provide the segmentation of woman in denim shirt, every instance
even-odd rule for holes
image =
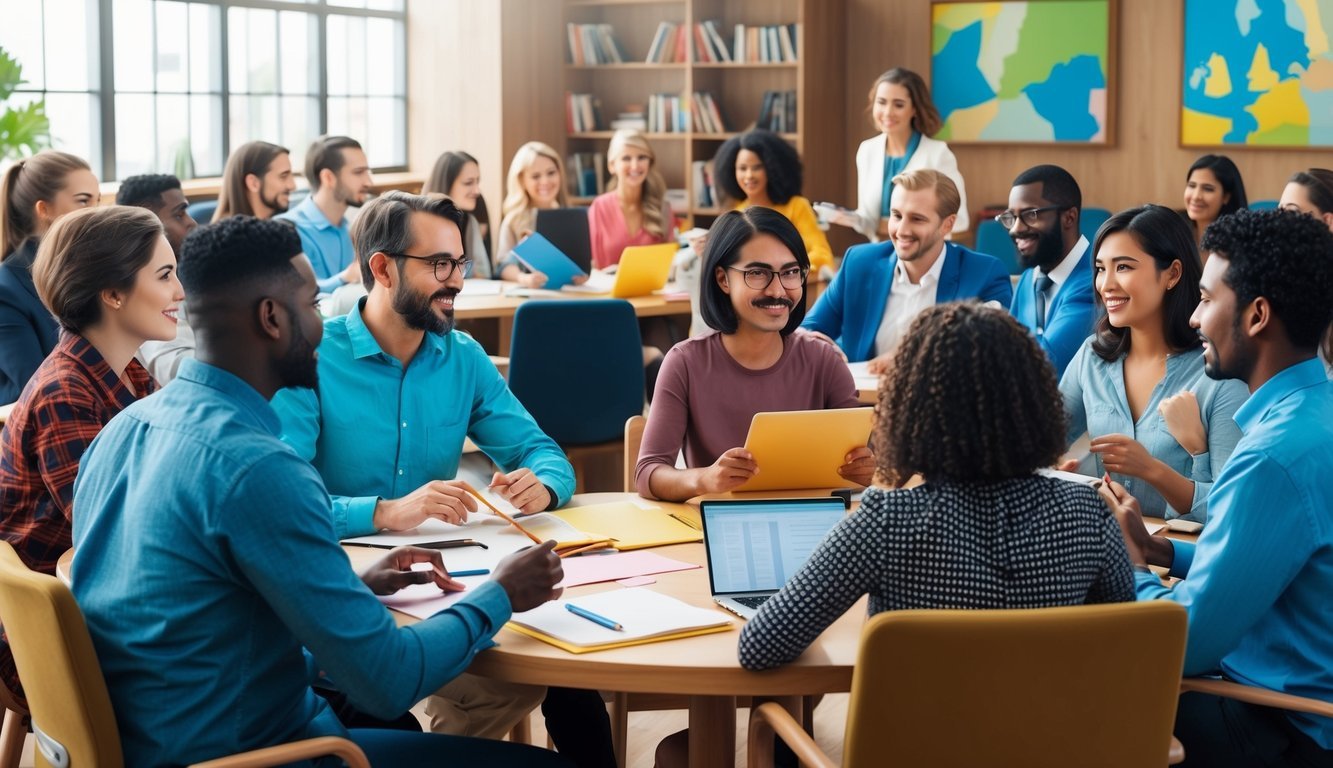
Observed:
[[[1060,385],[1069,419],[1069,442],[1087,430],[1099,472],[1109,473],[1139,499],[1144,515],[1206,522],[1208,490],[1241,435],[1232,415],[1249,395],[1242,381],[1218,381],[1206,377],[1199,338],[1189,319],[1199,301],[1200,259],[1187,224],[1169,209],[1150,204],[1116,213],[1099,229],[1094,242],[1094,292],[1099,314],[1095,330],[1067,368]]]

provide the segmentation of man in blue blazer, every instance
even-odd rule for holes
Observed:
[[[802,328],[840,346],[850,362],[870,361],[870,373],[881,373],[918,312],[934,304],[967,299],[996,302],[1006,308],[1013,299],[1009,273],[999,260],[947,241],[959,210],[960,196],[956,186],[946,175],[931,169],[918,169],[894,177],[888,227],[889,241],[850,247],[837,274],[805,319]]]
[[[1080,232],[1081,191],[1074,178],[1064,169],[1054,165],[1039,165],[1022,172],[1013,182],[1009,199],[1009,208],[996,218],[1007,229],[1017,248],[1020,262],[1025,268],[1016,287],[1010,311],[1017,320],[1030,329],[1061,375],[1083,342],[1092,332],[1094,319],[1092,249]]]

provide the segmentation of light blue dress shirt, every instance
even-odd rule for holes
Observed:
[[[1165,377],[1155,386],[1150,400],[1137,422],[1132,418],[1124,384],[1123,357],[1111,362],[1104,361],[1091,348],[1091,336],[1075,355],[1059,383],[1069,421],[1068,441],[1071,445],[1085,430],[1093,438],[1111,434],[1124,434],[1136,440],[1154,457],[1195,483],[1193,503],[1189,510],[1174,510],[1156,489],[1142,479],[1118,474],[1111,475],[1139,500],[1143,515],[1206,522],[1208,517],[1208,496],[1213,481],[1232,452],[1241,434],[1232,416],[1249,395],[1244,384],[1237,380],[1215,381],[1205,375],[1202,349],[1196,348],[1168,356]],[[1194,391],[1208,439],[1208,452],[1192,456],[1172,436],[1157,409],[1162,400],[1185,390]],[[1094,454],[1098,476],[1106,471],[1099,456]]]
[[[170,386],[132,405],[109,422],[85,454],[75,486],[73,592],[85,616],[110,693],[128,766],[181,765],[292,740],[346,733],[325,702],[308,688],[313,676],[301,651],[308,648],[316,663],[361,709],[381,717],[397,716],[464,670],[510,616],[509,598],[495,582],[478,587],[453,607],[411,627],[400,627],[353,572],[332,530],[328,496],[316,471],[277,438],[280,422],[268,403],[247,383],[223,370],[187,358]]]
[[[336,224],[330,222],[316,204],[312,193],[294,208],[274,218],[293,221],[301,239],[303,250],[311,262],[321,292],[330,293],[345,283],[340,276],[355,257],[355,252],[350,236],[347,218]]]
[[[383,351],[362,319],[364,299],[345,316],[328,319],[319,352],[319,391],[286,388],[275,395],[272,403],[282,422],[282,439],[316,467],[333,497],[334,528],[340,538],[374,533],[373,510],[379,498],[397,499],[432,481],[453,479],[457,474],[465,436],[506,472],[527,466],[553,492],[560,506],[568,502],[576,485],[573,470],[560,447],[544,433],[511,391],[481,346],[465,333],[425,334],[422,346],[407,367]]]
[[[1139,599],[1174,599],[1188,610],[1189,628],[1184,671],[1188,676],[1220,671],[1234,680],[1272,690],[1329,701],[1333,699],[1333,487],[1328,476],[1333,465],[1333,388],[1320,361],[1313,359],[1288,368],[1261,386],[1234,416],[1244,434],[1213,487],[1209,501],[1210,521],[1195,545],[1175,541],[1172,574],[1186,578],[1170,590],[1153,574],[1135,574]],[[1333,748],[1333,719],[1291,713],[1292,722],[1327,750]]]

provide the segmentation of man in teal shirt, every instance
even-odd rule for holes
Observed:
[[[569,501],[575,482],[572,468],[557,444],[546,436],[512,393],[483,349],[469,335],[452,332],[454,299],[462,288],[469,264],[462,243],[466,216],[448,199],[391,192],[365,205],[351,232],[368,295],[346,315],[328,320],[319,350],[319,390],[292,387],[276,394],[272,404],[282,421],[282,438],[319,471],[332,495],[334,529],[341,538],[415,527],[429,517],[459,523],[476,510],[476,501],[455,478],[465,438],[469,438],[504,471],[495,473],[490,487],[526,514],[555,508]],[[426,701],[434,731],[499,738],[541,701],[558,748],[584,766],[598,762],[581,757],[581,746],[612,761],[605,710],[596,692],[544,689],[462,674]],[[583,722],[561,727],[561,719],[584,711]]]
[[[345,284],[360,282],[360,272],[355,260],[346,214],[349,207],[363,205],[372,189],[372,176],[366,155],[358,142],[346,136],[320,136],[312,143],[306,153],[304,173],[310,187],[310,193],[300,204],[275,218],[289,220],[295,224],[305,253],[310,260],[322,292],[330,293]]]
[[[290,226],[240,215],[197,231],[187,238],[179,267],[198,333],[197,359],[184,360],[173,385],[127,409],[107,425],[85,453],[75,488],[73,591],[87,621],[116,714],[126,765],[148,767],[191,764],[241,751],[322,735],[351,736],[376,766],[563,764],[553,754],[517,745],[416,732],[346,729],[311,688],[316,667],[345,689],[356,706],[378,718],[394,717],[467,667],[509,617],[559,595],[560,565],[551,541],[503,560],[490,580],[441,613],[410,627],[399,627],[372,593],[388,594],[410,583],[432,580],[446,591],[461,587],[443,572],[443,560],[422,549],[398,549],[358,578],[333,534],[327,494],[317,473],[278,438],[279,421],[267,401],[280,387],[317,385],[314,355],[322,334],[314,275]],[[430,562],[432,573],[411,571],[412,562]]]
[[[1182,581],[1170,590],[1144,566],[1136,577],[1139,599],[1173,599],[1189,611],[1185,675],[1217,674],[1248,685],[1326,701],[1333,700],[1333,537],[1333,389],[1315,352],[1333,318],[1333,236],[1322,222],[1294,211],[1240,211],[1216,220],[1205,232],[1201,247],[1207,256],[1201,282],[1202,299],[1191,320],[1204,341],[1205,371],[1212,378],[1245,380],[1253,395],[1234,415],[1243,435],[1209,493],[1209,522],[1195,545],[1146,535],[1134,498],[1115,482],[1111,484],[1131,559],[1169,568]],[[1200,693],[1182,695],[1174,733],[1185,746],[1187,766],[1333,766],[1333,720],[1249,704]]]

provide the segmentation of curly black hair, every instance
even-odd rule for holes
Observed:
[[[1269,301],[1282,324],[1291,343],[1298,348],[1315,350],[1333,320],[1333,234],[1322,221],[1296,211],[1276,209],[1263,211],[1241,210],[1217,220],[1206,229],[1201,244],[1202,251],[1225,258],[1229,263],[1222,280],[1236,293],[1237,314],[1260,295]]]
[[[1067,420],[1054,368],[1031,334],[1008,313],[973,302],[954,302],[932,306],[916,316],[881,385],[870,447],[877,458],[879,480],[896,486],[919,473],[929,482],[944,481],[983,484],[1030,475],[1036,469],[1053,465],[1065,450]]]
[[[162,206],[162,193],[172,189],[181,189],[181,181],[176,176],[169,174],[143,174],[127,178],[122,181],[116,193],[116,203],[120,205],[143,207],[155,211]]]
[[[298,279],[298,274],[292,264],[292,258],[302,252],[302,244],[295,228],[290,222],[281,220],[263,220],[240,214],[194,230],[183,241],[178,269],[178,275],[192,308],[200,301],[212,298],[230,298],[253,286]]]
[[[728,139],[720,148],[713,161],[715,183],[724,195],[734,201],[744,201],[746,196],[737,182],[735,168],[740,150],[748,150],[757,154],[763,164],[767,179],[767,193],[772,202],[783,205],[794,196],[801,194],[803,179],[803,170],[801,160],[795,148],[777,134],[767,130],[755,129]]]

